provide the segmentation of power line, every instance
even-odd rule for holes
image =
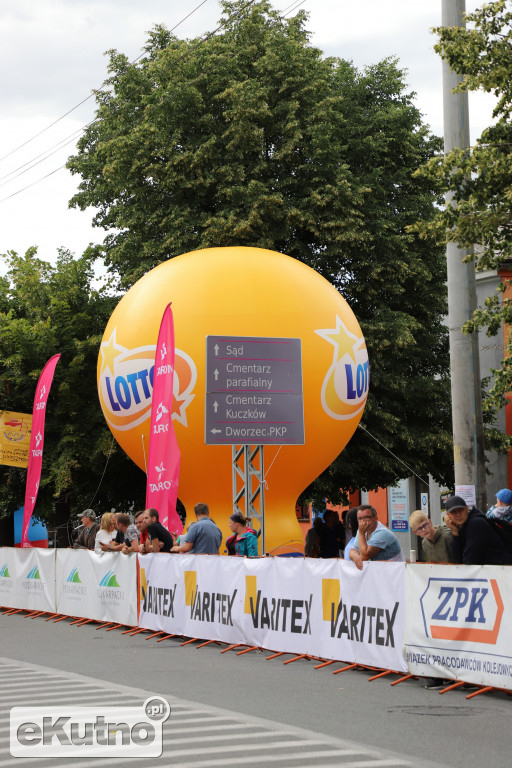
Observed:
[[[36,166],[50,157],[73,140],[81,133],[96,122],[97,118],[95,118],[56,144],[11,171],[0,178],[0,182],[5,180],[6,185],[19,176]],[[45,128],[1,158],[0,162],[37,138],[63,119],[93,96],[94,92]],[[200,45],[214,35],[230,21],[235,18],[256,0],[250,0],[240,10],[237,14],[233,15],[229,19],[199,41],[196,46],[187,50],[182,56],[177,59],[175,64],[187,57]],[[284,19],[306,1],[304,0],[295,0],[282,11],[280,18]],[[169,31],[172,32],[176,29],[204,4],[209,0],[202,0],[202,2]],[[34,184],[30,184],[26,187],[0,201],[0,203],[6,200]],[[133,65],[144,55],[144,51],[129,63]],[[45,179],[46,175],[38,181]],[[25,170],[22,170],[30,165],[30,167]],[[59,170],[66,166],[60,166]],[[5,185],[1,183],[0,187]]]
[[[0,162],[14,154],[21,149],[49,130],[89,100],[94,97],[94,89],[92,93],[51,123],[18,146],[0,158]],[[170,31],[172,33],[209,0],[203,0],[199,4],[176,24]],[[143,52],[131,62],[132,65],[138,61],[144,54]],[[79,130],[84,130],[86,126]]]
[[[55,169],[44,176],[11,194],[4,198],[0,200],[0,204],[13,197],[14,197],[32,187],[66,167],[67,166],[63,165]]]
[[[59,142],[48,150],[46,150],[39,155],[0,178],[0,188],[11,182],[16,178],[26,173],[50,157],[75,140],[79,134],[83,132],[84,128],[82,127],[72,134]]]
[[[427,481],[422,478],[411,468],[401,459],[395,454],[377,438],[373,435],[360,424],[357,426],[362,430],[374,440],[392,456],[404,466],[406,467],[409,472],[417,478],[424,484],[428,486],[429,485],[428,481]]]
[[[184,59],[189,57],[198,47],[207,41],[223,28],[230,22],[237,18],[244,10],[253,4],[257,0],[248,0],[238,11],[238,12],[227,19],[211,32],[204,36],[197,44],[190,48],[174,62],[175,65]],[[50,151],[56,147],[61,148],[74,139],[68,137],[30,161],[29,161],[0,179],[4,179],[22,169],[31,162],[34,163],[29,170],[45,160],[58,150]],[[64,169],[67,166],[64,164],[35,181],[5,197],[0,200],[1,204],[43,181],[57,172]],[[94,95],[94,92],[92,94],[47,127],[15,149],[0,159],[0,161],[12,154],[36,138],[61,120]],[[294,0],[296,1],[285,8],[280,17],[282,19],[286,18],[284,14],[295,10],[306,1],[304,0]],[[172,32],[204,4],[208,0],[201,0],[203,1],[169,31]],[[96,122],[97,117],[78,130],[71,136],[81,133]],[[130,63],[135,64],[144,54],[144,52]],[[39,160],[45,153],[46,156]],[[23,174],[19,173],[14,178]],[[36,160],[40,161],[38,162],[32,162]],[[10,179],[7,183],[14,179]]]

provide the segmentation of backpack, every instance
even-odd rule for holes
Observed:
[[[487,521],[500,538],[506,549],[510,552],[512,552],[512,524],[505,521],[494,518],[486,518]]]

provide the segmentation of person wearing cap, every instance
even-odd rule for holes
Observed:
[[[94,550],[95,545],[96,534],[99,529],[99,525],[96,521],[96,515],[92,509],[87,509],[82,512],[81,517],[82,530],[72,548]]]
[[[409,522],[411,530],[414,534],[422,539],[422,552],[426,562],[433,563],[452,563],[451,546],[451,542],[452,534],[447,525],[434,526],[431,521],[423,511],[419,510],[414,510],[409,517]]]
[[[496,504],[489,509],[486,514],[486,518],[492,518],[501,520],[512,524],[512,491],[506,488],[498,491],[496,495]]]
[[[512,564],[512,553],[508,550],[500,537],[495,531],[480,510],[475,507],[469,509],[464,499],[459,496],[453,496],[447,499],[444,506],[446,511],[445,522],[452,532],[451,547],[452,561],[456,563],[471,564],[494,564],[501,565]]]

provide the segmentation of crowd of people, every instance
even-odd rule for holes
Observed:
[[[444,503],[445,523],[435,526],[425,512],[417,510],[410,515],[409,522],[412,533],[421,539],[422,560],[428,563],[479,564],[512,564],[512,490],[502,488],[496,495],[496,502],[484,515],[477,507],[469,507],[464,499],[457,495],[449,497]],[[378,520],[376,509],[372,505],[364,504],[342,512],[342,522],[335,510],[326,510],[322,516],[316,516],[305,540],[305,556],[315,558],[342,557],[353,562],[361,570],[364,561],[405,561],[399,542],[394,533]]]
[[[330,558],[337,557],[352,561],[361,570],[365,561],[389,560],[394,561],[405,561],[398,539],[389,529],[378,520],[376,509],[372,505],[364,504],[342,512],[342,522],[335,510],[326,510],[322,516],[315,517],[312,528],[306,533],[305,548],[305,557]]]
[[[412,513],[409,520],[412,532],[421,539],[423,557],[426,562],[439,563],[490,565],[505,565],[512,564],[512,490],[502,488],[496,495],[496,503],[484,514],[477,507],[469,506],[463,498],[457,495],[448,498],[445,502],[445,524],[434,526],[425,513],[418,511]]]
[[[496,503],[484,514],[476,507],[469,507],[462,497],[455,495],[445,501],[445,523],[435,526],[423,511],[417,510],[410,515],[409,522],[412,533],[421,540],[421,559],[429,563],[478,564],[512,564],[512,490],[502,488],[496,495]],[[105,512],[99,521],[91,508],[81,512],[81,529],[73,547],[93,550],[98,554],[109,551],[119,551],[125,554],[170,553],[218,554],[222,543],[222,532],[210,517],[208,506],[202,502],[194,506],[195,521],[189,523],[186,531],[174,540],[172,535],[159,520],[159,512],[154,509],[141,510],[134,515],[133,523],[129,514]],[[342,512],[342,521],[335,510],[327,509],[322,516],[316,516],[305,538],[305,556],[313,558],[341,558],[352,561],[361,570],[365,561],[405,561],[396,535],[378,520],[377,511],[372,505],[364,504]],[[227,555],[246,557],[258,557],[258,534],[241,513],[233,513],[228,522],[232,535],[226,539]]]
[[[124,554],[171,553],[218,554],[222,541],[222,532],[210,517],[208,506],[203,503],[195,504],[194,511],[196,520],[189,524],[185,533],[179,536],[175,543],[172,535],[160,521],[158,511],[151,508],[134,513],[133,523],[129,514],[105,512],[99,521],[92,509],[87,509],[82,512],[80,518],[82,527],[73,546],[74,548],[94,550],[96,554],[119,551]],[[239,513],[234,513],[229,519],[229,527],[233,533],[226,541],[228,555],[254,557],[258,556],[257,532],[248,525],[248,521]]]

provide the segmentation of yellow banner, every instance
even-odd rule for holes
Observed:
[[[0,411],[0,464],[26,468],[28,464],[29,450],[32,421],[32,415],[30,414],[5,411]]]

